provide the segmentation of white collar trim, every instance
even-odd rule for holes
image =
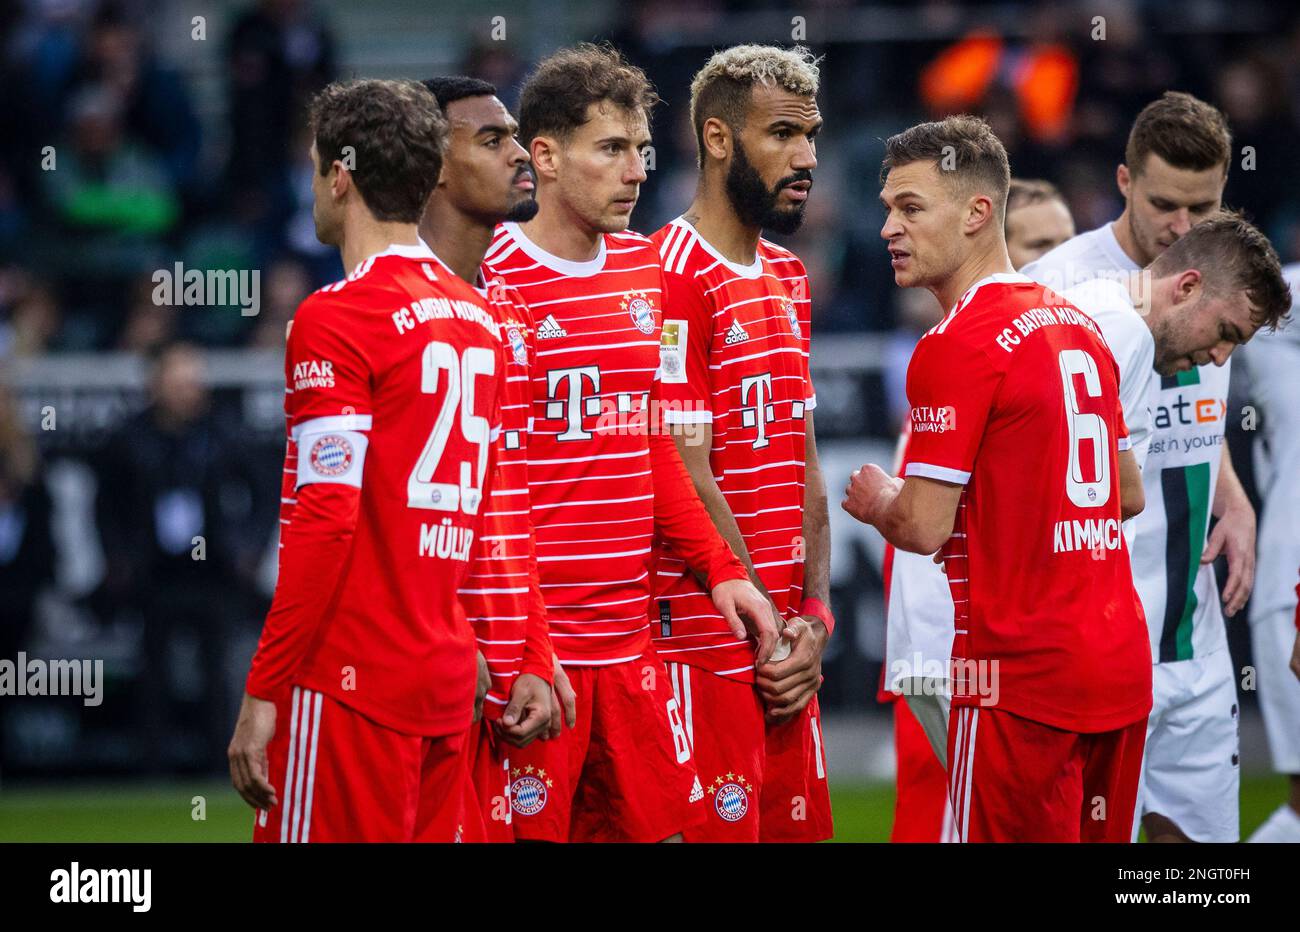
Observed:
[[[583,262],[568,260],[549,253],[526,236],[517,222],[505,222],[504,227],[523,252],[535,261],[554,271],[567,276],[583,278],[594,276],[604,269],[606,258],[606,239],[603,234],[600,238],[597,255],[593,259]]]
[[[690,233],[707,253],[739,277],[752,280],[760,277],[763,272],[763,264],[762,257],[757,250],[754,261],[747,265],[742,265],[727,259],[718,252],[698,230],[695,226],[681,217],[674,219],[673,224],[686,230]]]

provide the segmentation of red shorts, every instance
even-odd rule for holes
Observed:
[[[526,748],[511,750],[511,797],[515,837],[521,840],[561,842],[658,842],[686,830],[702,818],[703,792],[692,761],[690,745],[664,665],[652,651],[635,660],[602,666],[566,666],[577,700],[577,725],[555,739],[535,741]]]
[[[668,663],[668,673],[680,707],[705,796],[706,817],[700,824],[684,833],[686,842],[759,842],[759,799],[764,777],[766,733],[762,701],[752,684],[736,681],[680,663]]]
[[[467,776],[467,733],[438,737],[410,735],[384,727],[322,693],[296,686],[277,703],[276,731],[267,749],[269,781],[277,792],[278,806],[256,813],[254,842],[452,842],[481,831],[477,810],[467,811],[464,805]]]
[[[483,835],[466,835],[463,840],[469,842],[514,843],[510,796],[509,753],[513,748],[499,738],[488,719],[484,718],[470,728],[470,749],[469,778],[466,782],[467,808],[476,809],[482,814]]]
[[[1112,731],[1090,734],[1065,731],[994,708],[953,708],[948,735],[949,787],[959,840],[971,842],[1104,842],[1129,843],[1147,723],[1146,718]]]
[[[904,699],[894,700],[894,731],[896,758],[896,800],[891,843],[954,841],[953,822],[948,801],[947,774],[939,761],[923,729]]]
[[[792,720],[766,729],[766,760],[760,804],[760,842],[813,842],[828,839],[834,835],[818,700],[815,696],[803,713]]]

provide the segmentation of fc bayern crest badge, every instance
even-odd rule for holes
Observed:
[[[346,473],[353,463],[353,449],[351,443],[344,437],[336,435],[327,435],[316,440],[310,451],[310,462],[312,470],[319,475],[333,477]]]
[[[530,765],[525,768],[513,768],[512,773],[513,780],[510,787],[511,805],[515,812],[522,816],[535,815],[543,810],[548,800],[548,788],[553,782],[546,777],[545,769],[538,769],[533,773],[534,768]]]
[[[622,301],[622,307],[627,310],[634,324],[641,333],[648,334],[653,333],[655,325],[653,305],[648,300],[644,292],[629,292]]]
[[[715,810],[722,819],[728,822],[736,822],[744,818],[750,807],[749,794],[753,792],[753,788],[743,775],[728,773],[725,779],[720,775],[707,790],[714,798]]]
[[[527,364],[527,348],[521,331],[518,326],[512,325],[507,329],[507,336],[513,355],[515,363],[522,366]]]
[[[790,323],[792,331],[797,338],[802,338],[801,327],[798,318],[796,306],[794,302],[788,299],[782,301],[783,308]]]

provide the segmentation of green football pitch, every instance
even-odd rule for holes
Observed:
[[[139,785],[125,784],[82,784],[63,787],[16,787],[0,791],[0,842],[247,842],[251,833],[252,814],[225,783],[210,782]],[[892,784],[840,784],[832,791],[837,842],[883,842],[889,839],[894,797]],[[1271,775],[1244,775],[1241,788],[1242,836],[1248,836],[1285,797],[1285,778]]]

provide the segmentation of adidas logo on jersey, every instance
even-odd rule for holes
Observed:
[[[739,321],[734,320],[726,334],[725,341],[725,345],[732,345],[746,341],[750,338],[748,334],[741,326]]]
[[[567,336],[567,332],[555,319],[553,315],[549,315],[536,327],[536,335],[538,339],[551,339]]]
[[[687,802],[693,803],[701,800],[704,796],[704,791],[697,775],[694,779],[694,783]]]

